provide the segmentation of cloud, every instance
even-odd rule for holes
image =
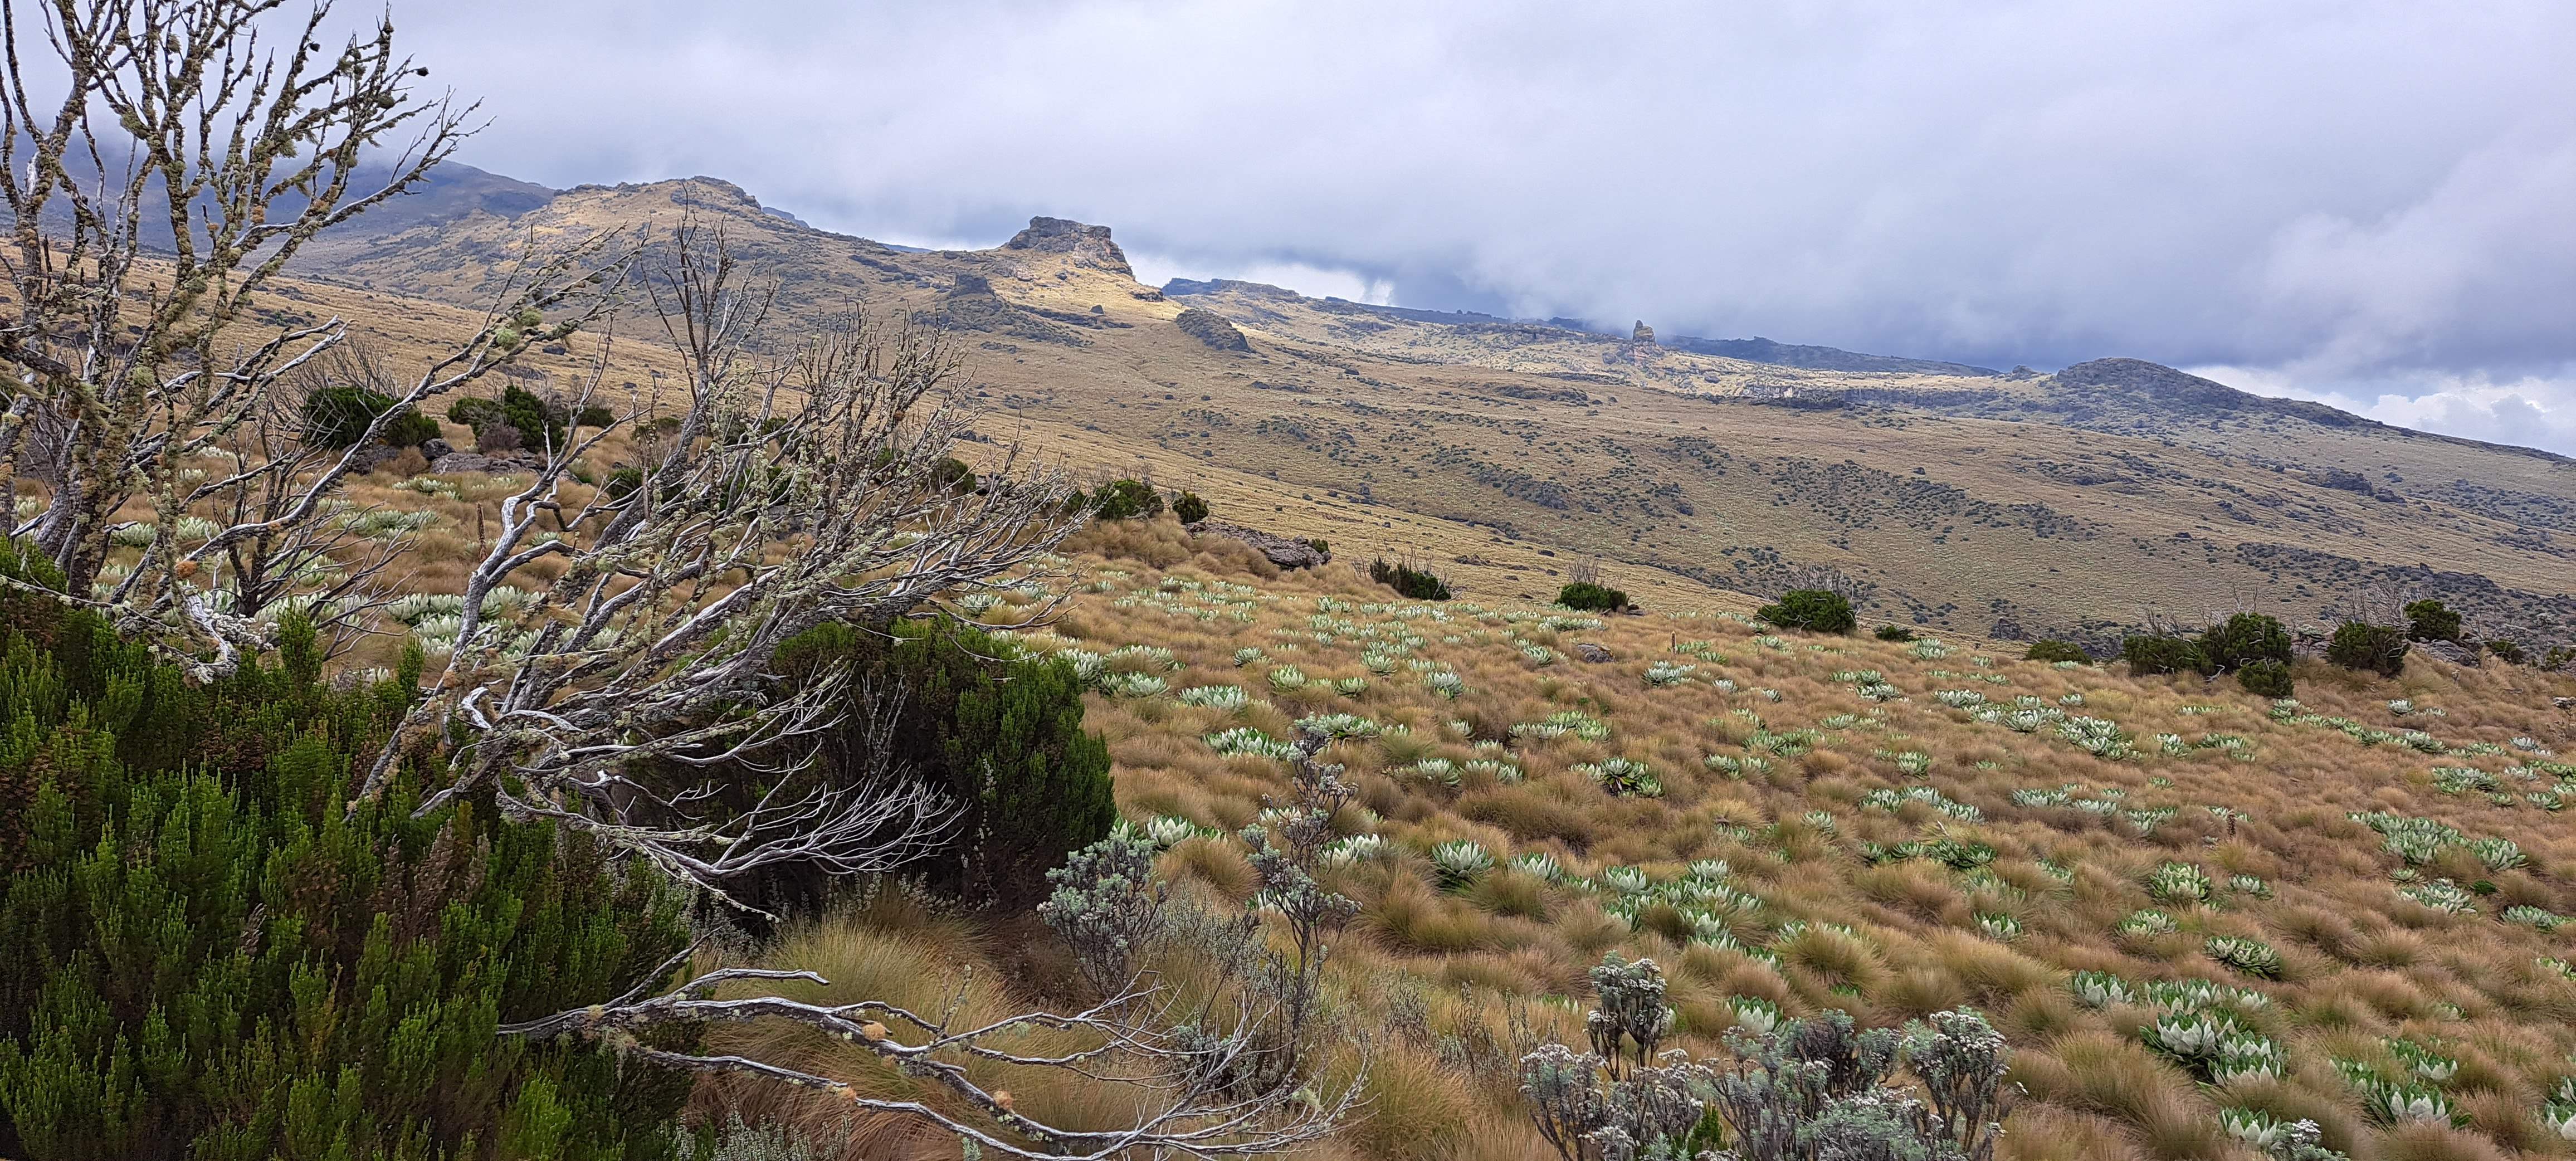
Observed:
[[[2292,370],[2222,366],[2191,367],[2189,372],[2251,392],[2321,402],[2387,423],[2473,439],[2538,448],[2576,457],[2576,363],[2551,373],[2501,381],[2475,374],[2403,373],[2371,379],[2335,381]]]
[[[2497,401],[2445,382],[2501,384],[2548,416],[2576,409],[2564,370],[2576,357],[2576,137],[2576,6],[2545,0],[2450,6],[2396,0],[2166,3],[1810,1],[1783,5],[1313,2],[984,4],[451,0],[399,11],[415,51],[498,119],[466,160],[554,185],[715,173],[824,226],[885,238],[999,241],[1035,212],[1106,223],[1161,270],[1246,276],[1259,269],[1416,305],[1653,322],[1665,333],[1750,335],[1998,365],[2054,365],[2114,353],[2169,363],[2267,368],[2307,391],[2384,379],[2403,397]]]

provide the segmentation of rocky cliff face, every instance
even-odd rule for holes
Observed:
[[[1065,219],[1038,216],[1032,218],[1028,227],[1014,236],[1002,248],[1006,250],[1067,254],[1079,263],[1132,278],[1133,272],[1120,248],[1112,241],[1110,227],[1086,224]]]

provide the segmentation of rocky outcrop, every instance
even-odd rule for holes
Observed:
[[[2454,665],[2466,667],[2478,667],[2480,663],[2480,649],[2448,641],[2418,641],[2411,646],[2414,653]]]
[[[1211,348],[1230,351],[1249,351],[1249,345],[1242,333],[1228,320],[1215,312],[1201,308],[1189,308],[1175,318],[1175,324],[1182,330]]]
[[[471,452],[452,452],[433,461],[429,470],[433,474],[484,473],[500,473],[534,471],[544,467],[543,457],[529,453],[511,453],[488,455]]]
[[[1310,542],[1213,519],[1207,519],[1188,526],[1192,534],[1220,536],[1243,543],[1281,569],[1294,570],[1318,567],[1332,559],[1328,552],[1320,551]]]
[[[1132,278],[1133,272],[1121,249],[1112,241],[1110,228],[1051,217],[1038,216],[1031,219],[1028,227],[1017,234],[1002,247],[1006,250],[1067,254],[1078,263]]]
[[[1614,659],[1613,654],[1598,643],[1587,641],[1575,642],[1572,648],[1577,658],[1588,663],[1605,663]]]
[[[1636,320],[1632,329],[1632,341],[1650,344],[1655,342],[1655,331],[1641,320]]]

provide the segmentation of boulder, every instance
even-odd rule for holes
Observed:
[[[352,473],[369,473],[400,456],[403,449],[377,443],[358,448],[349,460]]]
[[[420,450],[427,460],[434,462],[452,453],[456,450],[450,443],[442,438],[432,438],[419,445]]]
[[[1294,570],[1316,567],[1331,560],[1329,553],[1318,551],[1310,542],[1213,519],[1206,519],[1187,527],[1195,535],[1211,535],[1236,540],[1252,548],[1278,568]]]
[[[2412,651],[2417,654],[2455,665],[2467,667],[2477,667],[2480,663],[2480,650],[2475,647],[2447,641],[2420,641],[2413,644]]]
[[[1580,660],[1591,663],[1604,663],[1614,660],[1614,655],[1600,644],[1588,641],[1575,642],[1572,648],[1575,655]]]
[[[1212,311],[1195,307],[1184,310],[1175,320],[1175,325],[1210,348],[1233,351],[1249,351],[1248,341],[1230,321]]]

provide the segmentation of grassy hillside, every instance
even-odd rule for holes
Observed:
[[[1340,565],[1289,577],[1167,522],[1096,528],[1065,567],[1083,591],[1052,631],[1021,639],[1097,673],[1088,720],[1110,740],[1122,814],[1164,846],[1163,872],[1221,897],[1251,890],[1236,831],[1286,788],[1285,766],[1260,750],[1306,727],[1340,735],[1325,751],[1361,788],[1330,884],[1363,904],[1337,946],[1333,980],[1354,1028],[1380,1032],[1375,1115],[1341,1137],[1349,1157],[1543,1158],[1512,1092],[1512,1061],[1536,1039],[1579,1036],[1584,970],[1613,950],[1666,966],[1686,1048],[1717,1055],[1725,1028],[1838,1007],[1878,1024],[1972,1003],[2009,1035],[2028,1102],[2010,1124],[2004,1156],[2065,1159],[2251,1157],[2221,1115],[2314,1119],[2355,1158],[2563,1154],[2539,1114],[2576,1066],[2576,927],[2576,855],[2560,807],[2576,797],[2576,716],[2552,705],[2576,680],[2501,665],[2469,671],[2418,658],[2393,682],[2301,661],[2296,702],[2269,702],[2194,678],[2129,678],[2123,666],[2047,665],[1961,643],[1777,634],[1732,614],[1672,607],[1605,620],[1512,601],[1405,602]],[[1043,993],[1060,966],[1024,949],[1023,919],[954,914],[892,896],[780,948],[779,960],[933,1002],[923,968],[964,960]],[[2203,1022],[2231,1030],[2225,1061],[2152,1046]],[[2440,1123],[2370,1112],[2373,1092],[2423,1098]],[[1076,1089],[1032,1096],[1062,1110],[1091,1097]],[[866,1138],[891,1157],[902,1134],[890,1125]],[[1598,644],[1611,660],[1580,661],[1577,643]]]
[[[1240,289],[1177,300],[1137,283],[1112,248],[909,252],[815,230],[772,214],[725,182],[699,180],[566,191],[511,216],[485,209],[404,219],[309,252],[310,296],[385,333],[441,325],[438,308],[389,296],[479,305],[527,241],[556,242],[615,230],[666,231],[686,214],[720,225],[749,268],[781,281],[781,309],[808,321],[861,303],[931,319],[960,334],[990,438],[1025,441],[1099,475],[1149,473],[1208,495],[1233,517],[1362,553],[1409,554],[1440,566],[1478,600],[1544,598],[1570,557],[1598,557],[1625,588],[1737,607],[1817,577],[1848,587],[1868,610],[1959,636],[2079,636],[2100,645],[2152,614],[2197,621],[2254,593],[2291,622],[2326,620],[2330,607],[2394,592],[2441,596],[2498,634],[2555,642],[2576,633],[2576,464],[2555,456],[2402,432],[2310,406],[2263,401],[2148,365],[2111,361],[2040,378],[1820,371],[1750,362],[1549,327],[1443,323]],[[1191,307],[1227,316],[1247,349],[1212,345],[1176,323]],[[656,351],[626,341],[613,382],[651,386]]]

